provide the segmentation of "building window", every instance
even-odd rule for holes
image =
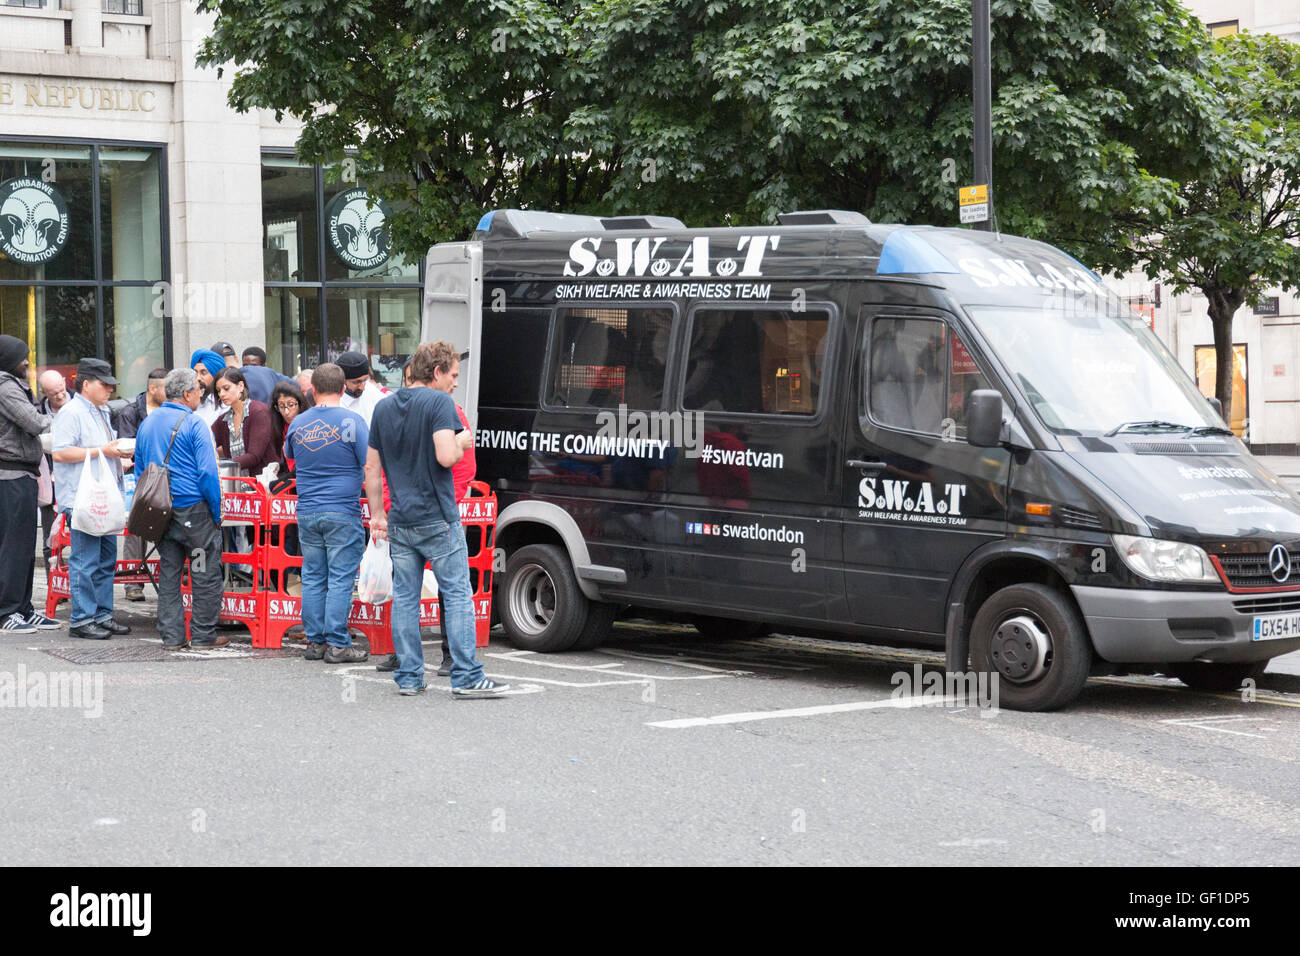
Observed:
[[[404,363],[420,340],[420,266],[390,252],[387,205],[375,201],[360,184],[345,181],[337,168],[304,165],[288,154],[265,154],[262,163],[262,186],[266,340],[269,364],[288,374],[336,359],[343,351],[359,351],[370,356],[372,370],[389,386],[400,387]]]
[[[45,8],[56,9],[61,9],[61,4],[60,0],[3,0],[3,5],[39,9]]]
[[[130,15],[143,16],[143,0],[102,0],[102,12],[110,14]]]
[[[1239,20],[1231,20],[1229,21],[1221,21],[1206,24],[1206,28],[1213,37],[1218,38],[1234,35],[1239,32]]]
[[[52,367],[70,377],[80,357],[97,356],[111,362],[121,383],[118,395],[129,398],[144,388],[149,370],[169,362],[167,321],[153,288],[168,272],[163,219],[166,163],[163,146],[153,145],[0,142],[0,331],[23,339],[32,350],[33,375]]]

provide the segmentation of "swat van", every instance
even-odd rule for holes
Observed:
[[[1275,656],[1300,648],[1300,502],[1253,458],[1143,321],[1076,260],[1043,243],[962,229],[876,225],[858,214],[835,211],[787,213],[776,227],[693,229],[663,217],[601,218],[502,209],[485,215],[472,241],[434,246],[427,259],[423,336],[469,347],[461,394],[475,431],[479,478],[493,482],[501,501],[496,543],[509,557],[495,589],[498,615],[512,643],[542,652],[594,647],[606,636],[617,611],[689,613],[706,636],[755,634],[768,628],[946,650],[949,671],[998,677],[1001,705],[1030,711],[1060,707],[1078,696],[1089,674],[1123,668],[1160,670],[1200,689],[1234,688]]]

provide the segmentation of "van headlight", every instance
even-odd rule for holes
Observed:
[[[1186,543],[1127,535],[1113,534],[1112,539],[1123,561],[1134,573],[1151,580],[1163,582],[1177,582],[1222,583],[1207,554],[1201,547]]]

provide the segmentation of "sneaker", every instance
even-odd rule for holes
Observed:
[[[383,658],[379,663],[375,665],[375,670],[383,672],[388,672],[395,671],[399,665],[399,660],[397,654],[390,654]]]
[[[329,664],[344,663],[356,663],[368,660],[369,654],[367,650],[358,646],[340,647],[330,646],[324,655],[324,661]]]
[[[452,696],[460,698],[493,698],[501,696],[503,692],[509,689],[509,685],[495,682],[485,677],[474,684],[466,687],[452,688]]]
[[[420,694],[425,693],[428,685],[422,684],[414,687],[399,687],[399,694],[406,696],[414,696]]]
[[[26,634],[37,632],[37,627],[29,623],[28,619],[15,612],[9,615],[0,627],[0,632],[11,634]]]
[[[451,667],[451,663],[450,658],[444,658],[440,663],[437,669],[437,676],[445,677],[450,675]]]
[[[130,601],[140,602],[145,600],[144,590],[142,585],[127,585],[125,588],[125,598]]]
[[[39,630],[61,630],[63,626],[61,622],[52,619],[38,612],[35,612],[26,619],[26,624]]]
[[[325,642],[308,642],[304,655],[304,659],[313,661],[323,659],[326,654],[326,646]]]

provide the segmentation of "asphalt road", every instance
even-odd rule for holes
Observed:
[[[614,641],[596,652],[546,656],[513,651],[498,635],[480,654],[489,675],[514,685],[506,700],[457,701],[431,672],[429,694],[406,699],[370,665],[332,666],[296,655],[256,656],[247,644],[166,661],[74,664],[48,652],[106,647],[55,633],[6,637],[0,647],[0,673],[76,674],[90,694],[102,679],[102,709],[4,706],[0,756],[7,781],[0,854],[12,864],[917,864],[1296,865],[1300,859],[1300,675],[1267,674],[1254,701],[1185,691],[1177,682],[1154,677],[1093,680],[1076,706],[1057,714],[986,713],[963,705],[917,706],[893,698],[894,676],[941,663],[937,655],[778,636],[756,641],[704,643],[689,628],[619,624]],[[118,603],[138,633],[110,643],[115,651],[157,646],[149,606]]]

